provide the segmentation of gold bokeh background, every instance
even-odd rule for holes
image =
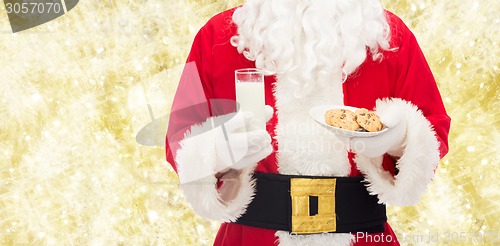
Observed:
[[[12,34],[3,2],[0,11],[0,245],[208,245],[212,243],[219,224],[197,217],[181,195],[176,175],[165,161],[164,148],[139,145],[135,139],[137,132],[152,120],[147,105],[151,106],[155,118],[168,114],[179,73],[197,30],[216,12],[238,5],[242,1],[174,0],[148,0],[108,1],[84,0],[64,16],[40,26],[16,34]],[[499,77],[500,3],[496,1],[383,0],[386,8],[398,14],[414,32],[418,39],[438,82],[447,109],[452,119],[452,130],[450,136],[450,152],[441,162],[435,179],[418,205],[404,208],[389,207],[390,223],[405,245],[420,244],[410,237],[439,233],[439,240],[422,244],[455,245],[462,240],[444,237],[456,233],[467,233],[465,245],[499,245],[487,237],[493,235],[500,240],[500,193],[497,188],[500,177],[498,146],[499,142]]]

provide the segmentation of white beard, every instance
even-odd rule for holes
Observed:
[[[318,85],[323,87],[332,84],[342,83],[343,74],[348,75],[354,72],[363,62],[367,56],[368,50],[374,59],[380,58],[379,48],[388,49],[389,27],[386,21],[383,8],[378,0],[310,0],[248,0],[242,7],[237,9],[233,16],[233,20],[238,27],[238,36],[233,37],[232,44],[248,59],[256,62],[256,67],[277,75],[279,81],[287,81],[297,86],[292,94],[297,98],[307,95]]]

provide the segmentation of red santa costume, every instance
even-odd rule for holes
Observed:
[[[447,139],[450,123],[433,76],[414,36],[399,18],[382,8],[378,0],[343,1],[263,0],[250,0],[241,7],[223,12],[210,19],[197,35],[187,61],[195,62],[202,84],[187,73],[183,73],[171,112],[188,105],[215,99],[235,100],[234,70],[255,67],[269,72],[265,79],[265,102],[275,110],[266,127],[272,149],[265,153],[265,158],[236,172],[233,178],[220,183],[218,158],[215,150],[216,134],[206,130],[203,134],[194,134],[207,125],[213,124],[214,113],[195,107],[183,114],[171,114],[167,139],[167,159],[180,176],[182,190],[195,211],[202,216],[223,222],[215,240],[215,245],[398,245],[395,234],[386,221],[383,232],[376,232],[369,235],[384,235],[384,239],[374,242],[372,238],[358,236],[354,233],[331,233],[296,235],[287,231],[267,229],[234,223],[243,215],[255,195],[255,184],[252,173],[272,173],[286,175],[325,176],[343,177],[348,176],[364,176],[367,191],[378,198],[380,203],[403,206],[416,204],[432,178],[439,159],[447,153],[448,147]],[[324,129],[308,116],[309,108],[327,103],[375,109],[389,127],[394,116],[403,119],[398,125],[403,133],[396,144],[382,154],[371,154],[344,146],[340,148],[331,144],[339,140],[336,135]],[[197,175],[192,173],[200,173],[200,179],[183,181]],[[202,93],[194,93],[196,87],[202,87]],[[377,141],[374,145],[385,145]]]

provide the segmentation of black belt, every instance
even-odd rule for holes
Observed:
[[[362,181],[364,177],[338,177],[304,176],[283,175],[268,173],[253,173],[256,180],[256,190],[254,198],[247,208],[246,213],[239,218],[236,223],[250,226],[276,230],[288,231],[296,234],[329,233],[349,233],[362,232],[371,233],[384,231],[384,224],[387,220],[385,205],[378,203],[378,198],[369,194]]]

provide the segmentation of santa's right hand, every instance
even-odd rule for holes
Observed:
[[[254,165],[272,153],[273,149],[271,143],[271,137],[265,129],[260,129],[252,123],[253,114],[249,112],[239,111],[238,113],[226,116],[223,122],[219,122],[216,130],[217,132],[215,142],[216,155],[218,159],[216,169],[217,172],[223,172],[229,169],[241,169],[251,165]]]

